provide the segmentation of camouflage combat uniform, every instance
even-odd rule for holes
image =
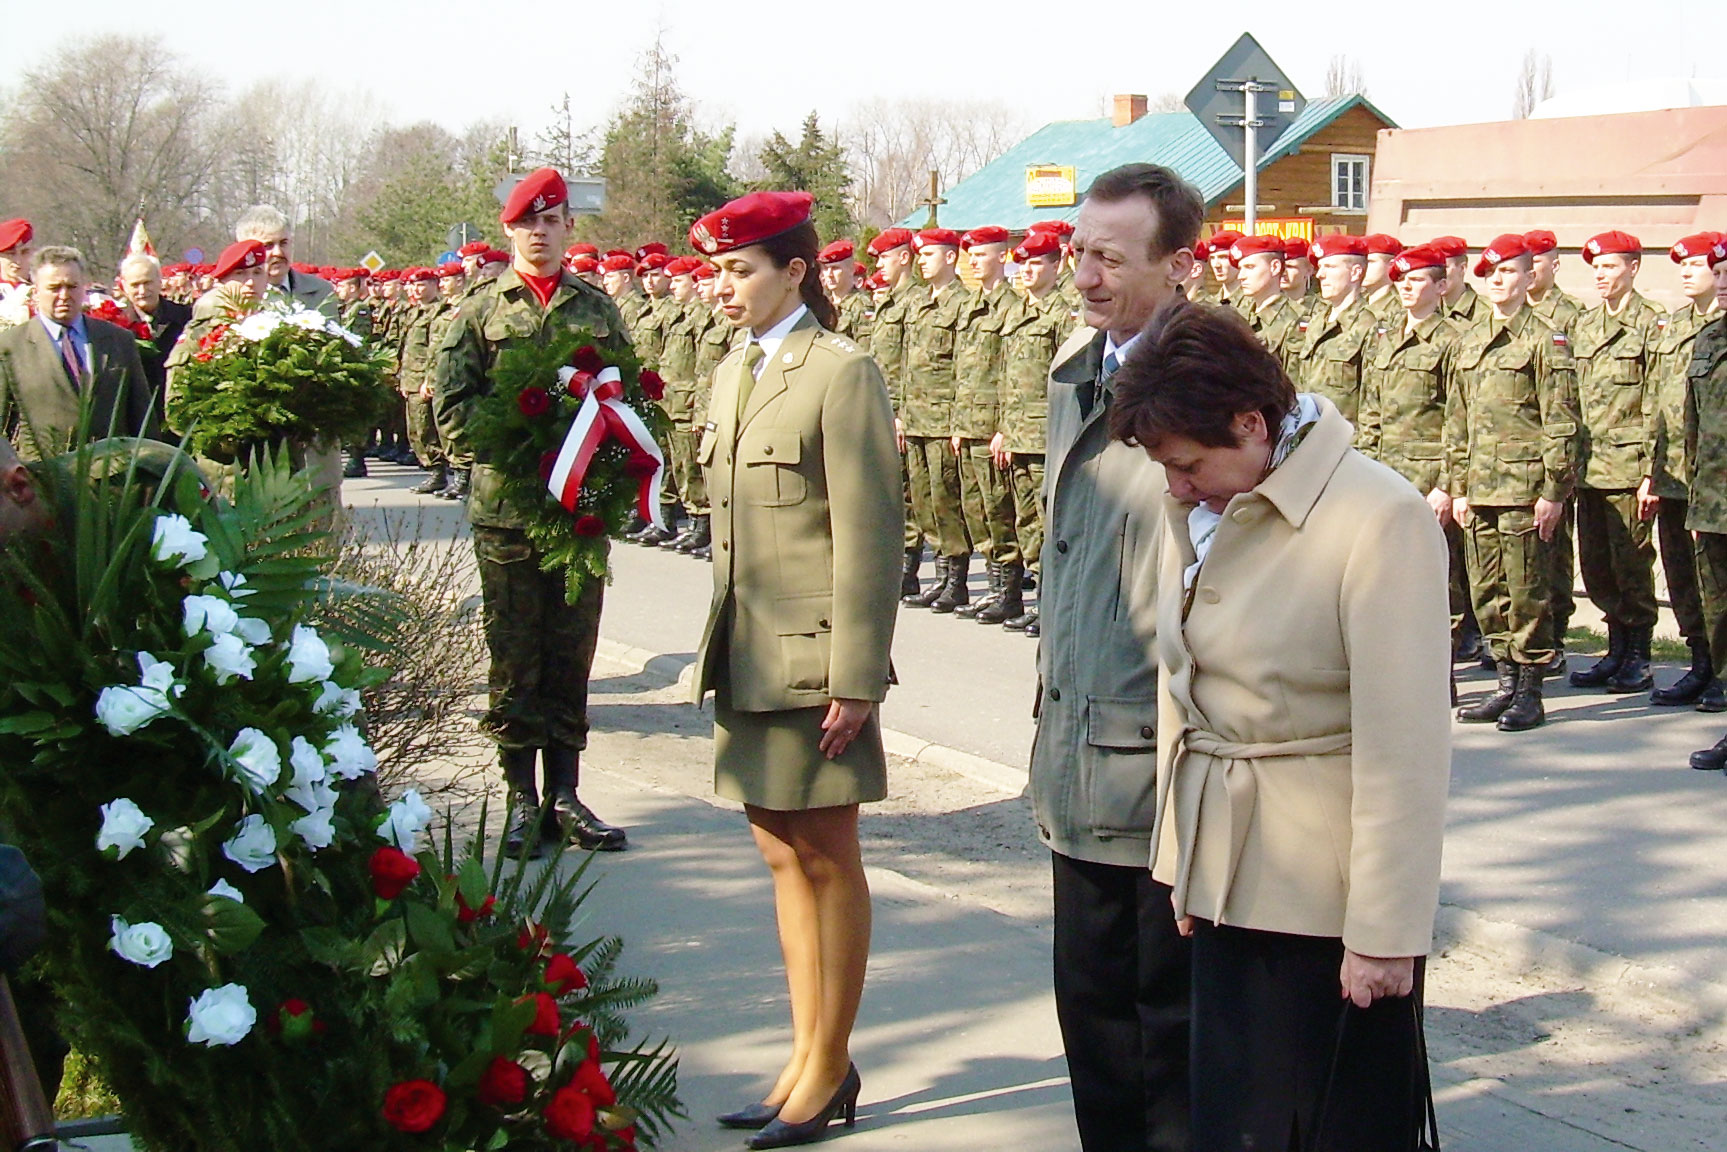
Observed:
[[[1044,532],[1042,493],[1044,478],[1049,371],[1057,351],[1078,322],[1065,298],[1053,290],[1040,301],[1028,296],[1020,299],[1004,330],[1005,339],[1001,429],[1005,448],[1010,454],[1009,479],[1014,502],[1015,535],[1026,569],[1039,572]]]
[[[1296,358],[1296,372],[1291,375],[1299,390],[1322,395],[1331,400],[1343,416],[1354,425],[1358,419],[1364,350],[1368,337],[1372,334],[1376,319],[1358,296],[1334,317],[1329,306],[1324,304],[1307,323]]]
[[[1644,391],[1647,444],[1645,451],[1651,474],[1651,493],[1661,500],[1656,519],[1656,534],[1670,601],[1681,635],[1688,641],[1706,641],[1694,542],[1686,526],[1690,498],[1685,450],[1685,418],[1688,377],[1695,339],[1703,328],[1722,314],[1717,310],[1701,314],[1689,303],[1667,317],[1650,363],[1649,379]]]
[[[1727,668],[1727,325],[1719,314],[1698,331],[1692,343],[1685,404],[1685,437],[1690,499],[1686,525],[1695,535],[1695,552],[1705,625],[1714,669]]]
[[[950,429],[959,442],[957,459],[963,513],[971,539],[976,542],[986,561],[998,565],[1019,565],[1019,548],[1013,533],[1013,500],[1006,476],[995,466],[989,445],[999,426],[1001,399],[999,389],[1003,363],[1003,333],[1011,312],[1017,310],[1018,299],[1005,280],[989,291],[972,294],[966,313],[961,317],[955,363],[955,389]]]
[[[905,340],[904,390],[898,412],[903,425],[912,508],[923,534],[934,539],[938,555],[952,560],[970,556],[973,547],[961,506],[958,460],[951,446],[952,409],[956,388],[955,365],[962,319],[970,313],[973,297],[971,292],[956,276],[937,297],[926,289],[914,298]]]

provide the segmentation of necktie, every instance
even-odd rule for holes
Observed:
[[[1119,359],[1115,351],[1111,350],[1104,358],[1101,372],[1097,380],[1087,389],[1080,394],[1082,420],[1088,419],[1101,396],[1104,386],[1115,374],[1119,367]]]
[[[737,413],[741,419],[757,378],[757,373],[765,358],[765,352],[758,342],[751,341],[746,348],[743,364],[743,374],[738,391]]]
[[[68,327],[62,330],[60,341],[63,364],[75,391],[81,387],[83,368],[72,338],[72,329]]]

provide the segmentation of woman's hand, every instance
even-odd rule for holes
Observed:
[[[1414,957],[1386,958],[1367,957],[1346,948],[1340,974],[1341,997],[1352,1000],[1357,1007],[1366,1008],[1379,998],[1408,996],[1413,990],[1414,978]]]
[[[837,759],[856,737],[874,708],[873,701],[833,698],[830,702],[828,712],[821,725],[824,733],[819,744],[820,751],[830,760]]]

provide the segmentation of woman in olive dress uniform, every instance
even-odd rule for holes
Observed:
[[[744,805],[755,840],[770,870],[793,1017],[793,1053],[763,1101],[719,1118],[724,1126],[761,1129],[748,1141],[750,1148],[782,1147],[820,1139],[837,1116],[852,1124],[860,1084],[848,1047],[867,964],[872,909],[858,843],[858,805],[886,795],[885,759],[877,713],[891,678],[889,657],[900,579],[903,502],[891,407],[881,372],[867,354],[830,330],[834,312],[818,281],[818,243],[807,193],[752,193],[695,222],[690,243],[718,266],[716,296],[725,319],[749,334],[717,368],[710,412],[698,457],[710,480],[715,591],[697,665],[695,699],[715,694],[716,792]]]

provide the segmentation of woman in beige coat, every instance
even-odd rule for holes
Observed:
[[[1354,451],[1350,424],[1322,397],[1297,395],[1277,362],[1233,311],[1194,305],[1147,333],[1117,376],[1111,431],[1165,465],[1169,530],[1159,588],[1160,724],[1159,818],[1153,873],[1173,886],[1174,914],[1194,939],[1193,1098],[1195,1152],[1247,1149],[1410,1149],[1428,1112],[1418,992],[1437,905],[1443,815],[1449,772],[1447,557],[1442,532],[1421,496],[1394,472]]]
[[[876,711],[890,680],[889,657],[900,579],[903,502],[891,407],[879,368],[861,349],[828,330],[833,311],[819,284],[810,196],[805,193],[753,193],[700,220],[691,229],[691,244],[716,262],[716,297],[727,320],[750,335],[719,365],[699,461],[709,472],[716,591],[696,668],[695,699],[715,692],[716,792],[744,804],[755,839],[772,875],[779,932],[792,1004],[793,1052],[764,1101],[719,1118],[724,1126],[759,1129],[749,1147],[772,1148],[819,1140],[837,1115],[852,1124],[860,1082],[847,1050],[867,964],[871,915],[858,841],[858,804],[886,797],[885,758]]]

